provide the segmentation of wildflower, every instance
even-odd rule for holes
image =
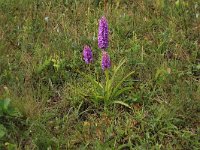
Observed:
[[[86,64],[88,64],[92,62],[93,58],[93,56],[92,51],[90,47],[86,45],[87,46],[84,46],[83,54],[83,58]]]
[[[47,22],[49,21],[49,17],[47,16],[43,19]]]
[[[103,51],[102,54],[102,68],[103,70],[107,69],[111,67],[111,63],[109,54],[105,51]]]
[[[106,49],[108,46],[108,24],[106,18],[103,16],[99,21],[98,36],[98,47],[101,49]]]

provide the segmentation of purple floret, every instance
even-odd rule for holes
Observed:
[[[102,69],[105,70],[111,67],[111,64],[110,57],[106,51],[103,51],[102,54]]]
[[[99,21],[98,36],[98,47],[101,49],[105,50],[108,46],[108,35],[109,33],[108,28],[108,24],[106,18],[103,16]]]
[[[92,51],[90,47],[86,45],[87,46],[84,46],[83,54],[83,58],[86,64],[88,64],[92,62],[93,60],[93,56]]]

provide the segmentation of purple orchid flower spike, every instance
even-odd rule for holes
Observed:
[[[102,69],[105,70],[110,68],[111,67],[111,63],[109,54],[105,51],[103,51],[102,54]]]
[[[98,47],[101,49],[106,50],[104,49],[108,48],[108,35],[109,33],[108,28],[108,24],[106,18],[103,16],[99,21],[98,36]]]
[[[83,51],[83,58],[86,64],[92,63],[93,59],[93,56],[91,48],[89,46],[85,45]]]

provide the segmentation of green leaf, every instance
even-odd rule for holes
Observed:
[[[0,125],[0,139],[5,135],[7,131],[5,127],[1,124]]]
[[[113,90],[113,93],[116,93],[118,89],[121,85],[128,77],[134,73],[134,71],[131,72],[120,81]]]
[[[123,88],[119,90],[118,90],[114,93],[113,94],[113,95],[111,96],[116,97],[127,91],[131,90],[133,87],[125,87]]]
[[[115,101],[112,103],[117,104],[119,104],[131,109],[132,109],[128,104],[122,101]]]
[[[114,67],[114,72],[112,77],[111,79],[111,83],[110,87],[112,84],[113,83],[118,71],[125,62],[125,58],[124,60],[121,60],[119,64],[115,69]]]
[[[113,89],[112,91],[113,87],[113,83],[115,82],[115,78],[118,72],[121,67],[125,62],[125,59],[122,59],[119,63],[119,64],[116,68],[115,66],[113,70],[114,72],[110,80],[109,77],[109,75],[107,71],[107,69],[105,73],[106,77],[106,83],[105,90],[106,94],[105,97],[106,102],[107,101],[111,100],[109,99],[114,97],[111,97],[112,93]]]
[[[36,72],[37,70],[37,73],[40,73],[50,65],[51,65],[52,62],[51,59],[46,59],[43,64],[39,64],[41,65],[37,68]]]
[[[7,115],[17,117],[21,116],[20,112],[18,111],[14,108],[10,106],[10,104],[11,100],[9,99],[2,99],[4,100],[0,100],[0,116],[3,116],[4,114]]]
[[[7,142],[5,144],[7,148],[7,150],[16,150],[17,148],[16,144],[12,144]]]
[[[88,75],[87,75],[84,73],[78,72],[85,77],[87,79],[97,88],[103,89],[103,86],[98,82],[94,79],[92,78]]]
[[[7,114],[10,116],[17,117],[21,117],[21,113],[16,109],[14,108],[10,108],[7,110]]]
[[[7,111],[10,104],[10,99],[2,99],[4,100],[0,100],[0,107],[4,113],[5,112]]]

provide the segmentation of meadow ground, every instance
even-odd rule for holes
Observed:
[[[0,0],[0,149],[12,150],[17,149],[55,150],[66,149],[136,149],[140,150],[149,149],[200,149],[200,18],[200,0],[156,0],[152,1],[148,0],[109,0],[106,7],[103,1],[93,0],[57,0],[53,1],[27,0]],[[92,81],[87,79],[83,74],[91,76],[101,83],[105,84],[105,75],[101,68],[101,51],[97,45],[98,23],[99,19],[105,14],[109,25],[109,47],[107,51],[110,55],[113,67],[109,70],[112,77],[114,65],[116,67],[122,58],[127,60],[116,75],[116,79],[110,87],[114,87],[128,72],[135,71],[122,84],[119,88],[130,87],[115,98],[111,96],[108,100],[115,100],[119,102],[106,105],[104,100],[94,103],[95,98],[90,95],[97,89]],[[94,62],[88,66],[82,59],[82,51],[85,44],[91,46],[94,57]]]

